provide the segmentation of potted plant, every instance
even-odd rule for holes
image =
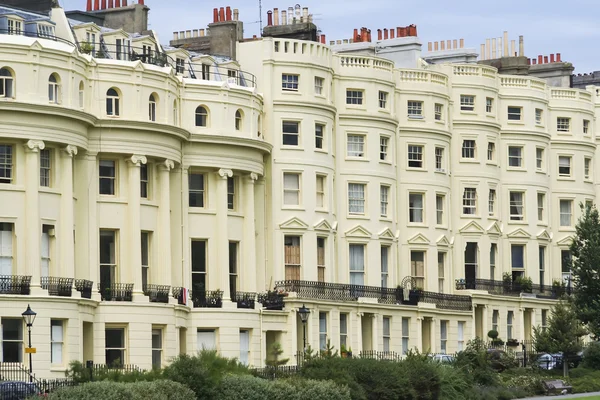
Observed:
[[[565,292],[565,283],[560,281],[561,280],[553,280],[552,285],[552,293],[553,297],[557,298],[562,296]]]
[[[517,339],[511,338],[506,341],[506,345],[510,347],[515,347],[519,345],[519,343]]]
[[[499,335],[498,331],[493,329],[489,331],[488,330],[487,336],[493,341],[497,339]]]
[[[82,41],[79,47],[80,52],[84,54],[89,54],[92,52],[93,48],[92,44],[86,41]]]
[[[512,282],[513,284],[512,275],[509,273],[507,272],[503,274],[503,279],[502,277],[504,293],[508,293],[512,292]]]
[[[343,358],[347,358],[347,349],[345,345],[343,343],[340,348],[341,357]]]
[[[532,289],[533,283],[531,278],[520,276],[516,278],[515,282],[520,290],[521,293],[532,293]]]
[[[352,351],[351,347],[349,347],[347,352],[347,356],[348,358],[352,358]]]

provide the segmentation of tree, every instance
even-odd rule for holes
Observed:
[[[581,338],[587,334],[587,332],[580,320],[577,319],[576,314],[571,304],[563,299],[554,306],[549,317],[546,332],[538,328],[534,328],[534,344],[536,351],[542,351],[550,353],[557,353],[562,352],[564,377],[568,375],[568,360],[573,358],[582,349]]]
[[[284,352],[281,346],[278,342],[274,342],[269,352],[271,357],[267,358],[265,361],[266,366],[271,367],[277,367],[285,365],[289,360],[289,358],[279,359]]]
[[[576,234],[570,248],[572,257],[569,262],[571,271],[574,291],[573,298],[573,303],[575,314],[580,321],[587,325],[588,331],[596,338],[600,338],[600,217],[596,206],[581,206],[583,214],[576,226]]]

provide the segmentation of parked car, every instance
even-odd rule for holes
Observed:
[[[435,355],[430,355],[430,358],[434,361],[446,364],[452,363],[454,360],[454,356],[446,354],[433,354]]]
[[[553,369],[562,368],[562,354],[551,354],[547,353],[539,356],[536,361],[536,365],[541,369],[551,370]]]
[[[35,383],[32,383],[20,381],[6,381],[4,382],[0,382],[0,400],[24,400],[31,397],[36,396],[42,394],[38,388]]]

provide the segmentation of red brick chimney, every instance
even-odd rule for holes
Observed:
[[[92,11],[92,0],[87,0],[86,12],[87,11]]]

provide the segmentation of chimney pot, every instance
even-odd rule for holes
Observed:
[[[205,29],[199,29],[199,35],[200,37],[204,37],[205,35]]]
[[[491,40],[492,52],[492,59],[496,59],[497,57],[497,47],[496,38],[492,38]]]
[[[542,55],[538,55],[538,64],[542,64],[543,62],[543,57]]]
[[[485,60],[486,59],[485,56],[485,44],[481,44],[480,47],[480,58],[481,60]]]
[[[506,31],[504,31],[503,36],[504,51],[503,49],[504,54],[502,54],[506,57],[510,56],[508,53],[509,49],[509,45],[508,32]]]
[[[122,0],[122,6],[125,7],[128,5],[127,2],[127,0]]]
[[[282,10],[281,13],[281,25],[287,25],[287,12],[286,10]]]
[[[544,56],[544,63],[547,64],[549,63],[548,56]]]
[[[527,60],[527,64],[530,65],[531,65],[531,60],[529,57]]]
[[[308,7],[303,7],[302,11],[303,15],[303,18],[306,23],[308,20],[308,15],[309,17],[308,9],[309,11]]]
[[[382,30],[380,29],[377,30],[378,36],[378,41],[381,41],[382,39]]]
[[[464,39],[461,38],[459,42],[460,43],[460,47],[461,49],[464,48]]]
[[[197,29],[193,29],[192,32],[192,36],[193,38],[197,38],[198,36],[198,31]]]
[[[434,51],[438,51],[439,49],[439,44],[436,40],[436,42],[434,42]]]
[[[384,40],[387,40],[389,38],[388,35],[388,29],[386,28],[384,28]]]
[[[143,5],[144,5],[144,0],[139,0],[138,3],[138,4]]]
[[[453,49],[457,49],[458,47],[458,41],[459,40],[455,39],[453,41]]]
[[[280,22],[279,17],[279,12],[278,8],[274,8],[273,11],[273,22],[274,26],[278,26]]]
[[[268,11],[267,14],[267,26],[272,26],[273,24],[273,13],[272,11]]]
[[[215,23],[219,21],[218,10],[218,8],[214,8],[213,11],[213,23]]]
[[[231,21],[232,19],[232,11],[230,6],[227,6],[226,9],[226,21]]]
[[[335,45],[335,41],[333,40],[330,41],[330,46],[331,46]]]
[[[92,11],[92,0],[87,0],[86,10],[87,12]]]
[[[432,52],[433,45],[432,42],[428,42],[428,52]]]
[[[561,59],[561,53],[556,53],[556,62],[562,62]]]
[[[418,36],[417,31],[417,26],[414,24],[410,24],[408,28],[409,28],[409,34],[408,36],[416,37]]]
[[[511,57],[516,56],[516,42],[515,40],[511,40],[511,50],[510,55]]]
[[[322,44],[326,44],[326,36],[327,35],[323,34],[321,36],[321,42]]]
[[[186,30],[186,38],[191,38],[191,30]]]
[[[358,42],[358,29],[355,28],[353,34],[353,42]]]
[[[440,50],[443,51],[445,50],[445,43],[446,43],[443,39],[440,43]]]
[[[237,9],[233,9],[233,20],[235,21],[239,21],[239,9],[235,8]]]
[[[536,58],[532,59],[532,65],[536,65],[538,63],[536,61],[538,60],[534,59]]]
[[[367,31],[367,41],[370,42],[371,42],[371,31],[369,28]]]
[[[555,61],[555,54],[550,54],[550,63],[554,63]]]
[[[390,39],[394,39],[395,37],[395,29],[391,28],[390,31]]]
[[[452,42],[451,40],[447,40],[447,50],[451,50],[452,46],[451,47]]]
[[[341,45],[342,43],[342,41],[341,40],[337,40],[336,43],[337,45]]]
[[[219,22],[224,22],[225,20],[225,11],[224,7],[220,7],[219,12]]]
[[[288,16],[288,24],[292,24],[294,21],[294,8],[292,7],[288,7],[287,18]]]
[[[175,40],[175,41],[179,39],[179,33],[177,32],[173,32],[173,40]]]
[[[349,42],[349,40],[347,39],[343,39],[343,44],[348,44]]]
[[[257,39],[257,35],[253,35],[253,39],[256,40]]]
[[[101,0],[101,9],[104,10],[107,8],[107,0]]]
[[[524,37],[525,36],[521,35],[519,37],[519,55],[520,57],[524,57]]]
[[[401,33],[401,29],[400,27],[396,27],[396,37],[400,38],[401,36],[402,38]]]
[[[121,0],[115,0],[115,8],[120,8],[121,6]]]

